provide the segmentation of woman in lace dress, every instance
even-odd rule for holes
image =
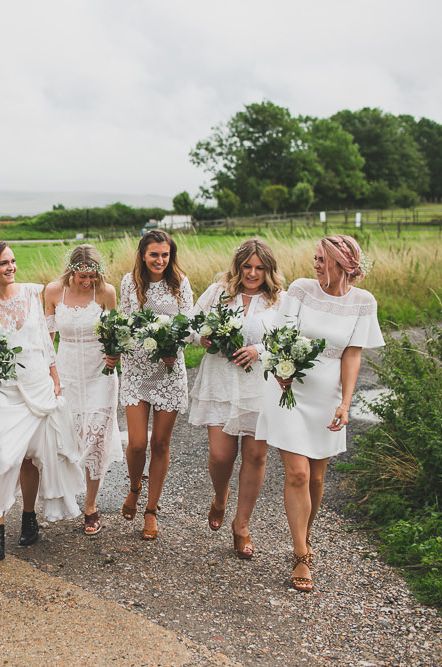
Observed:
[[[151,452],[148,481],[148,497],[144,515],[143,539],[150,540],[155,539],[158,533],[157,514],[158,504],[169,465],[169,448],[172,431],[178,412],[183,413],[187,410],[187,379],[183,351],[179,350],[177,358],[166,358],[157,363],[150,360],[140,344],[131,355],[123,355],[120,402],[126,407],[129,440],[126,454],[131,487],[122,509],[123,516],[130,521],[134,519],[137,508],[137,502],[142,486],[142,477],[146,459],[148,422],[151,406],[153,420],[150,447]],[[190,284],[178,266],[176,244],[168,234],[160,230],[153,230],[146,233],[139,242],[134,269],[123,277],[121,285],[121,308],[128,315],[144,307],[150,308],[157,314],[175,315],[179,312],[191,316],[193,302]],[[168,374],[167,366],[174,370]]]
[[[105,281],[100,256],[92,245],[84,244],[76,247],[72,252],[65,270],[60,279],[48,285],[45,292],[45,302],[48,327],[53,337],[58,330],[60,337],[57,358],[57,365],[65,395],[70,406],[86,473],[86,493],[84,511],[84,534],[95,535],[102,529],[96,503],[98,491],[110,463],[122,459],[122,446],[117,420],[118,386],[117,374],[106,375],[102,373],[105,364],[112,368],[117,359],[104,356],[94,328],[102,312],[116,307],[116,295],[114,287]]]
[[[10,347],[21,347],[22,351],[17,354],[17,378],[0,382],[0,559],[4,558],[4,517],[13,504],[20,485],[23,497],[22,529],[19,544],[25,547],[37,541],[39,528],[35,512],[36,495],[42,501],[44,513],[49,521],[78,516],[79,510],[75,497],[83,488],[83,479],[78,462],[79,454],[67,403],[60,395],[60,384],[55,364],[55,353],[47,329],[41,301],[42,285],[15,283],[16,264],[13,250],[4,242],[0,241],[0,328],[7,339]]]
[[[272,375],[266,384],[262,409],[257,423],[257,435],[270,445],[278,448],[285,468],[285,507],[293,541],[294,553],[293,585],[297,590],[311,591],[313,587],[311,576],[312,556],[309,533],[322,499],[324,478],[329,458],[346,450],[345,427],[348,423],[350,405],[359,372],[362,348],[372,348],[384,345],[377,318],[377,304],[371,293],[355,286],[355,282],[364,276],[360,247],[351,236],[337,235],[323,238],[317,245],[314,260],[316,279],[298,279],[292,283],[277,315],[277,325],[292,320],[305,336],[312,338],[322,337],[326,339],[326,348],[313,368],[308,370],[303,384],[293,383],[296,405],[291,411],[278,406],[282,387],[290,381],[276,380]]]
[[[270,324],[281,295],[281,280],[277,272],[276,261],[270,248],[260,240],[252,239],[241,244],[234,255],[231,267],[219,282],[211,285],[199,299],[194,309],[194,313],[207,312],[217,305],[221,296],[227,297],[227,303],[232,309],[243,308],[243,324],[244,346],[235,353],[235,364],[219,354],[206,354],[203,359],[191,395],[192,400],[189,421],[195,425],[206,425],[208,429],[209,447],[209,470],[215,493],[208,516],[209,527],[215,531],[221,527],[229,493],[229,485],[240,442],[242,459],[239,477],[239,488],[236,514],[232,524],[235,552],[240,558],[249,559],[253,556],[254,548],[249,532],[249,522],[264,479],[267,449],[264,440],[256,438],[255,431],[264,382],[259,355],[263,349],[262,340],[266,325]],[[211,342],[202,336],[200,342],[207,349]],[[252,368],[251,372],[246,373],[244,368]]]

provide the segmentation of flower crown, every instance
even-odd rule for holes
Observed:
[[[106,272],[104,266],[102,263],[90,262],[83,262],[79,262],[73,263],[72,262],[67,265],[67,270],[71,272],[95,272],[102,275]]]

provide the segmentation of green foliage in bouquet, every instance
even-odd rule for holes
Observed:
[[[16,355],[23,350],[18,346],[11,348],[9,347],[7,338],[4,334],[0,334],[0,382],[9,380],[16,379],[16,365],[23,367],[23,365],[16,361]]]
[[[265,379],[267,380],[269,373],[284,380],[295,380],[301,383],[306,375],[303,371],[312,368],[317,357],[324,349],[326,344],[324,339],[310,339],[300,335],[300,332],[293,326],[286,325],[272,329],[264,335],[263,340],[265,348],[262,358]],[[284,389],[279,403],[279,407],[286,407],[291,410],[296,404],[291,386]]]
[[[100,318],[96,325],[95,332],[102,347],[103,352],[109,356],[117,356],[123,353],[129,354],[133,351],[135,344],[132,334],[132,330],[129,324],[129,318],[115,309],[110,311],[101,313]],[[105,366],[101,373],[109,375],[114,373],[114,368],[109,368]]]
[[[176,358],[179,350],[184,348],[187,344],[186,339],[190,334],[190,320],[186,315],[179,313],[173,316],[163,315],[156,315],[149,307],[132,315],[132,330],[136,339],[142,342],[143,347],[150,359],[156,363],[165,358]],[[167,373],[173,372],[173,367],[167,366]]]
[[[207,314],[202,312],[194,316],[191,322],[192,328],[202,336],[210,340],[211,344],[205,351],[210,354],[215,354],[219,352],[232,362],[234,353],[244,345],[244,339],[242,331],[242,320],[241,316],[244,309],[241,307],[234,310],[228,307],[226,302],[229,297],[223,292],[220,297],[218,304]],[[249,367],[244,370],[249,373],[253,368]]]

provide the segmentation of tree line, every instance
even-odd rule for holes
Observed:
[[[415,206],[421,201],[442,201],[442,125],[427,118],[416,119],[409,115],[394,115],[377,108],[364,108],[358,111],[342,110],[328,118],[292,115],[289,110],[268,101],[247,105],[227,122],[213,127],[209,137],[198,142],[189,154],[191,162],[204,170],[210,179],[200,190],[201,204],[194,201],[187,192],[181,192],[173,199],[176,213],[192,214],[199,219],[284,211],[305,211],[311,207],[328,209],[354,207],[388,208],[395,205],[406,208]],[[206,204],[216,200],[216,206]]]

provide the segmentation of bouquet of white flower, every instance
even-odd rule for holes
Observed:
[[[12,348],[9,347],[6,335],[0,331],[0,382],[13,379],[16,379],[16,365],[23,367],[23,365],[16,361],[16,355],[23,350],[19,346]]]
[[[302,384],[306,373],[301,371],[314,367],[315,358],[325,349],[325,339],[310,339],[300,335],[299,331],[294,327],[287,325],[271,330],[264,335],[263,340],[265,350],[262,355],[262,362],[266,381],[269,373],[284,380],[296,380]],[[289,386],[284,389],[279,403],[280,407],[286,407],[291,410],[296,404],[292,388]]]
[[[238,308],[235,310],[230,309],[226,303],[228,297],[224,291],[220,297],[218,304],[208,313],[201,312],[194,317],[191,322],[191,327],[202,336],[210,340],[211,346],[205,351],[210,354],[214,354],[221,352],[230,362],[233,358],[233,354],[244,345],[244,339],[242,331],[242,322],[241,315],[244,308]],[[253,368],[249,367],[244,370],[249,373]]]
[[[172,358],[176,358],[179,350],[185,347],[186,343],[185,339],[190,335],[190,321],[186,315],[179,313],[173,316],[163,315],[156,315],[149,307],[133,314],[131,325],[136,339],[142,342],[144,349],[152,361],[158,362],[162,359]],[[166,365],[167,371],[170,374],[173,370],[173,366]]]
[[[117,356],[122,353],[129,353],[133,351],[135,347],[135,341],[133,337],[128,317],[114,309],[110,311],[101,313],[100,318],[95,327],[95,332],[100,343],[102,343],[102,349],[105,354],[109,356]],[[114,373],[114,368],[110,368],[105,366],[101,373],[109,375]]]

